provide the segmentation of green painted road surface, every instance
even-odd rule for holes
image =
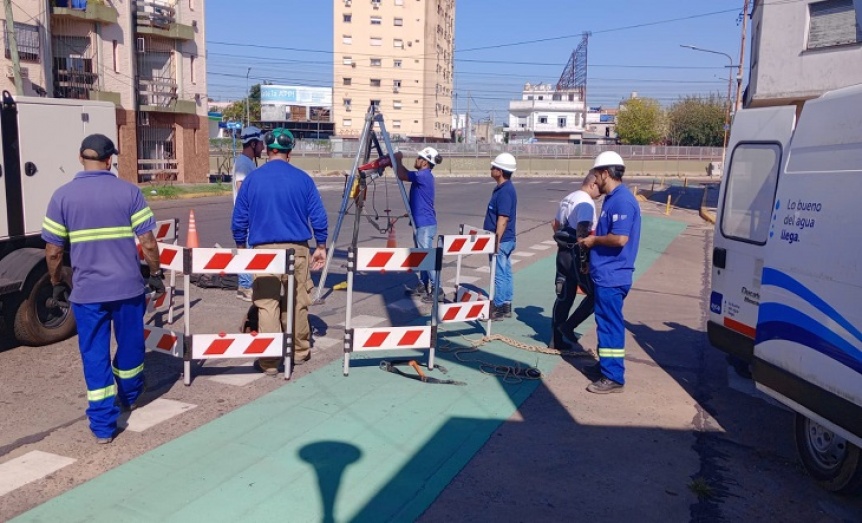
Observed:
[[[339,360],[96,478],[16,518],[16,522],[58,521],[86,522],[309,521],[411,521],[421,515],[496,430],[538,387],[539,381],[507,380],[482,372],[478,363],[461,362],[451,353],[438,353],[438,361],[448,369],[448,378],[468,383],[464,386],[430,385],[379,371],[378,362],[394,355],[380,352],[380,357],[354,357],[349,378],[343,377]],[[516,319],[494,324],[494,331],[530,343],[548,343],[553,292],[554,256],[550,256],[515,273]],[[525,352],[494,341],[475,353],[461,354],[462,359],[512,366],[536,366],[547,374],[560,362],[558,357]],[[637,275],[642,275],[686,225],[661,218],[644,217]],[[444,336],[455,349],[467,347],[467,341],[447,326]],[[481,331],[467,329],[459,333],[469,338],[481,338]],[[429,375],[444,377],[438,370]]]

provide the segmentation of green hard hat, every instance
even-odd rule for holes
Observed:
[[[294,147],[295,143],[295,139],[291,131],[283,128],[278,128],[266,133],[264,137],[264,142],[267,148],[285,151],[291,151]]]

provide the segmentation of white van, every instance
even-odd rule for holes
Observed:
[[[758,388],[796,412],[795,432],[797,448],[805,468],[825,489],[846,494],[862,490],[862,269],[862,232],[856,212],[862,210],[862,85],[829,92],[805,104],[797,120],[797,106],[744,109],[735,118],[728,147],[729,167],[721,185],[714,243],[712,283],[708,332],[711,345],[747,361]]]

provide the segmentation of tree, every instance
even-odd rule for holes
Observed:
[[[617,117],[616,130],[622,143],[633,145],[648,145],[658,142],[663,136],[662,130],[664,118],[664,113],[658,101],[650,98],[634,98],[625,102]]]
[[[249,112],[251,121],[260,121],[261,117],[261,88],[260,84],[254,84],[249,91]],[[242,99],[233,103],[223,111],[223,117],[229,121],[240,121],[245,122],[246,116],[246,100]]]
[[[707,146],[718,147],[723,146],[724,136],[724,129],[727,107],[726,100],[717,95],[712,95],[708,97],[688,96],[680,99],[672,105],[668,112],[668,140],[671,145],[692,146]]]

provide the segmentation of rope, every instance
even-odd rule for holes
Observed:
[[[455,344],[446,338],[438,344],[437,350],[443,353],[453,354],[457,360],[463,363],[479,363],[479,369],[483,374],[501,377],[503,382],[509,384],[519,384],[526,380],[540,380],[545,376],[537,366],[521,366],[520,363],[514,366],[493,364],[479,359],[465,359],[464,355],[478,352],[479,348],[492,341],[499,341],[518,349],[534,353],[582,358],[595,358],[595,354],[592,350],[576,351],[558,350],[539,345],[530,345],[502,335],[496,334],[479,338],[468,338],[465,334],[454,333],[467,342],[468,348],[455,348]]]

